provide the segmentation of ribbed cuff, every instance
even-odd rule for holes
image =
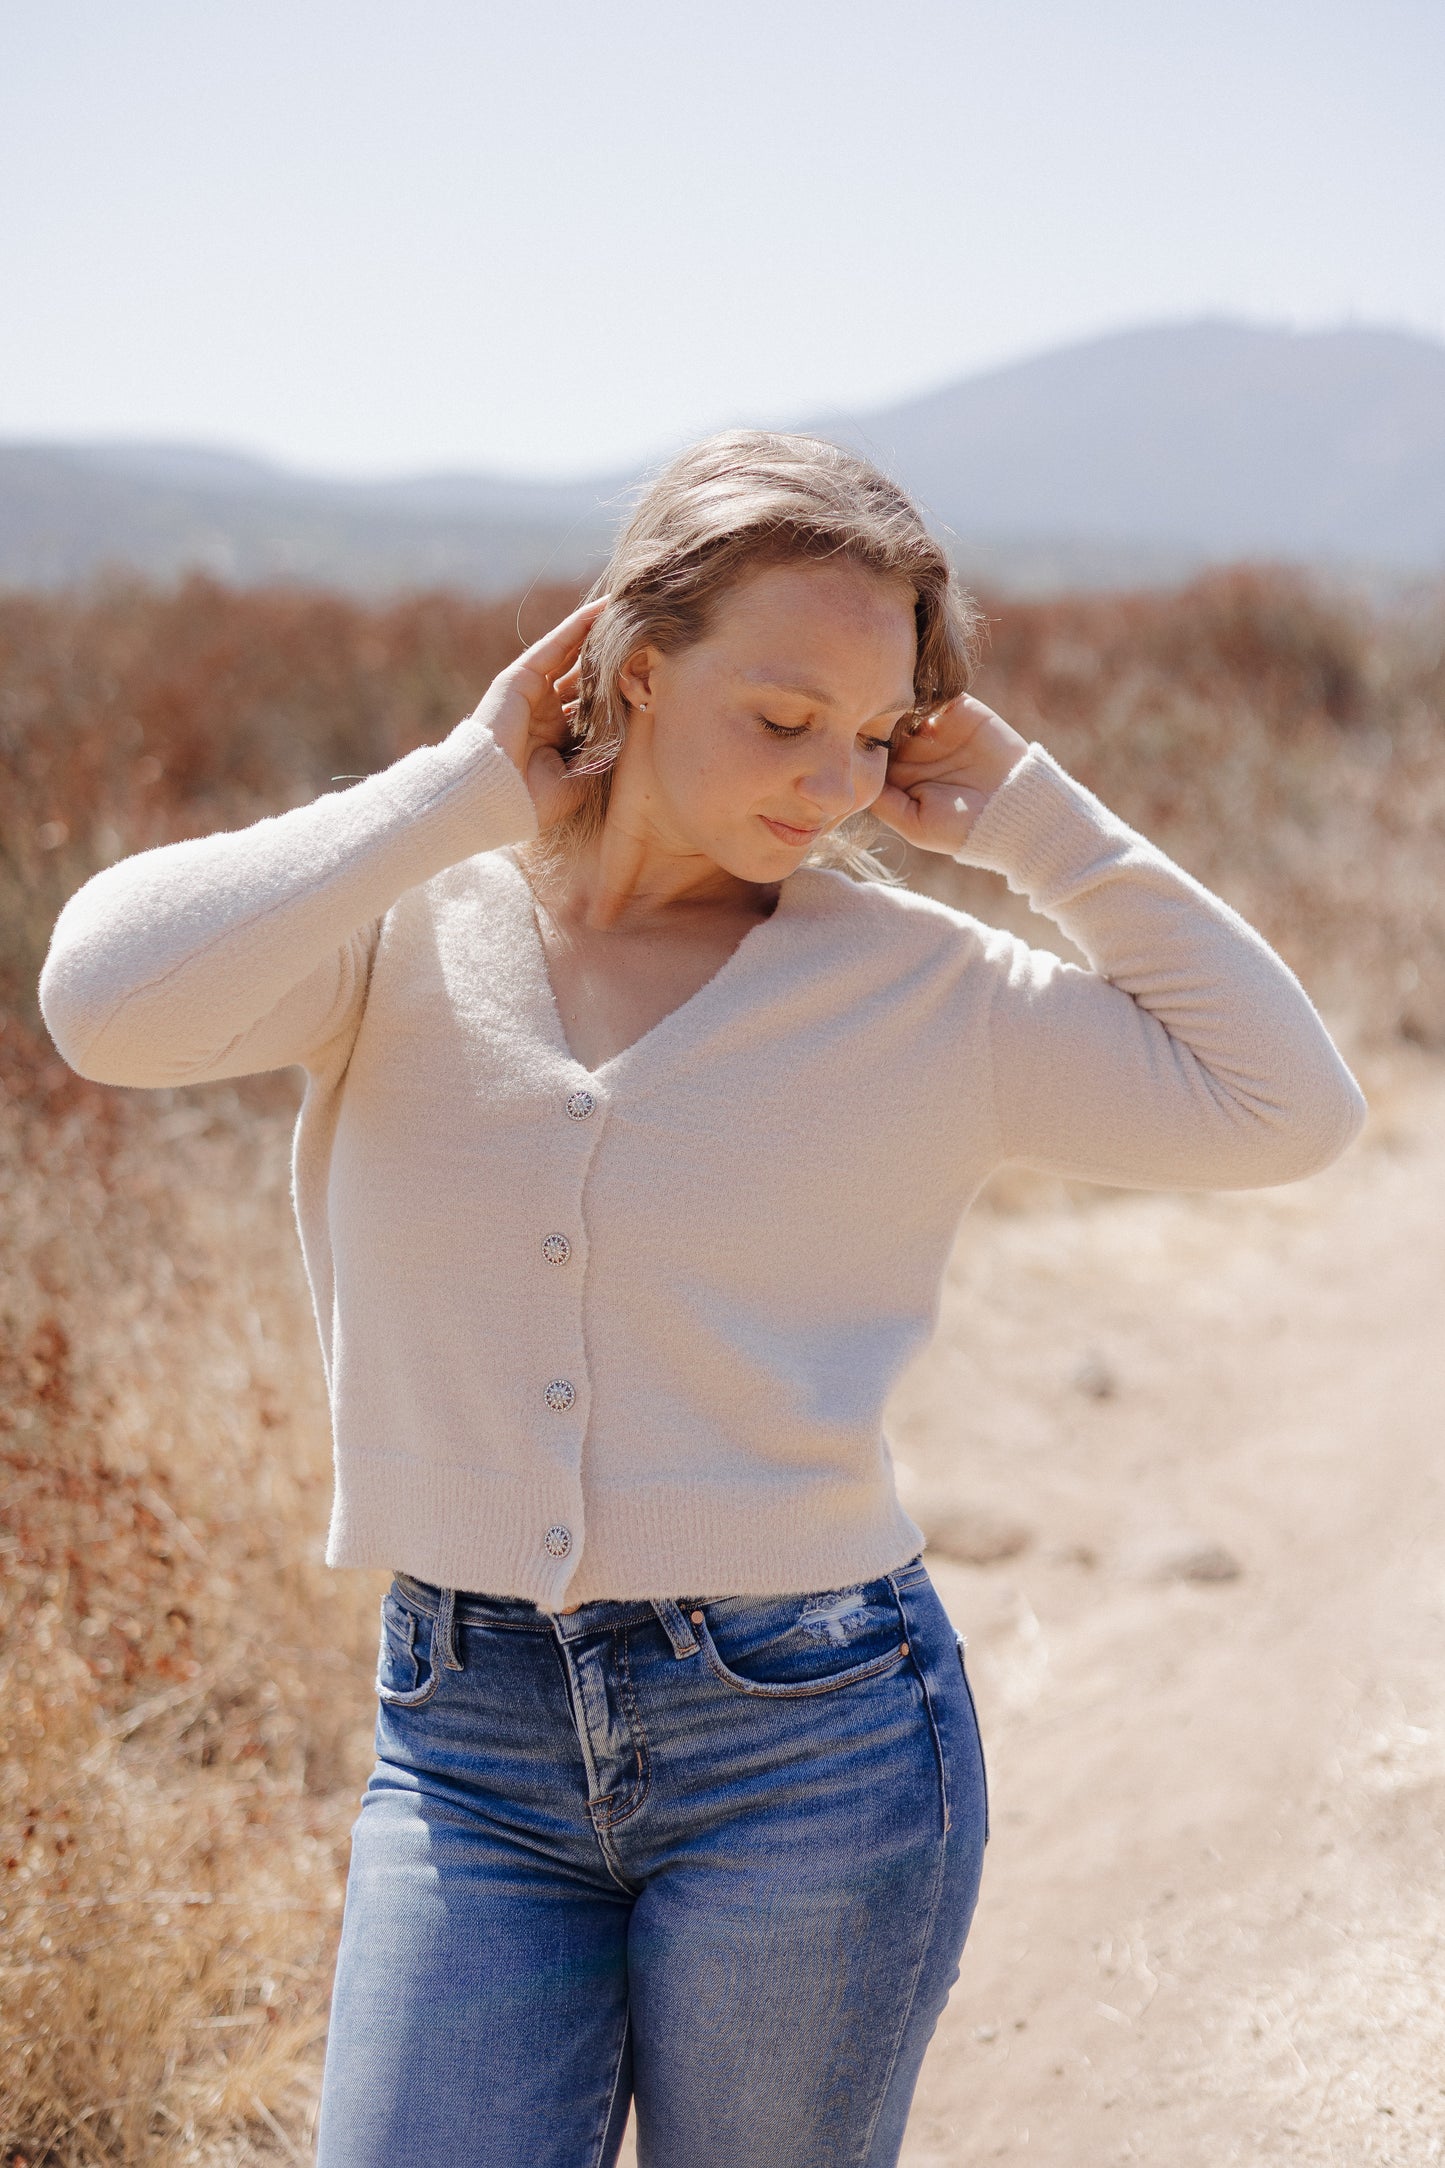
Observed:
[[[419,853],[443,867],[482,850],[531,839],[539,832],[535,809],[526,782],[475,710],[438,745],[418,748],[377,778],[390,804],[408,816]]]
[[[1078,889],[1100,870],[1102,859],[1116,860],[1120,850],[1143,840],[1062,767],[1042,745],[1035,741],[983,807],[962,847],[954,855],[957,861],[1003,874],[1011,889],[1038,904],[1059,900]]]

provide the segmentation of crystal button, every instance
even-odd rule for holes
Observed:
[[[575,1390],[571,1383],[565,1380],[558,1379],[550,1382],[545,1390],[544,1398],[547,1406],[555,1412],[566,1412],[574,1405],[576,1397]]]
[[[568,1116],[576,1121],[587,1120],[595,1112],[596,1102],[594,1095],[584,1088],[579,1088],[570,1094],[565,1103],[565,1109]]]
[[[550,1264],[559,1265],[567,1263],[571,1253],[571,1246],[566,1236],[560,1233],[551,1233],[543,1241],[541,1246],[543,1259]]]
[[[555,1558],[563,1558],[570,1552],[572,1541],[569,1529],[561,1524],[555,1524],[547,1529],[544,1539],[544,1547],[548,1554]]]

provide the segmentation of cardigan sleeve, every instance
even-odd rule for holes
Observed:
[[[314,1068],[355,1037],[381,919],[400,895],[467,856],[536,834],[535,812],[523,778],[474,711],[438,745],[418,748],[362,782],[252,825],[142,851],[97,873],[70,898],[57,919],[38,986],[43,1017],[62,1056],[82,1075],[106,1083],[149,1087],[206,1081],[299,1063]]]
[[[983,808],[958,859],[997,871],[1039,911],[1054,920],[1089,959],[1088,971],[1002,933],[988,944],[993,970],[989,1032],[999,1156],[1048,1171],[1132,1187],[1226,1188],[1271,1185],[1310,1174],[1332,1161],[1358,1133],[1366,1113],[1364,1097],[1296,976],[1243,918],[1114,814],[1034,743]]]

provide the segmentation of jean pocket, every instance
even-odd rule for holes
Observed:
[[[909,1655],[902,1615],[896,1596],[886,1580],[861,1587],[780,1598],[720,1600],[693,1614],[705,1662],[715,1678],[742,1694],[772,1699],[799,1698],[832,1692],[879,1676],[899,1666]]]
[[[977,1738],[984,1803],[984,1843],[988,1842],[990,1834],[990,1809],[987,1767],[977,1709],[968,1675],[965,1654],[965,1638],[961,1634],[957,1638],[957,1654]]]
[[[432,1698],[440,1681],[440,1668],[433,1659],[434,1619],[401,1601],[393,1588],[381,1599],[381,1626],[375,1689],[379,1700],[390,1707],[416,1708]]]

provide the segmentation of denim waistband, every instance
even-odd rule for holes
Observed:
[[[433,1618],[444,1608],[444,1599],[451,1594],[451,1614],[456,1623],[489,1625],[552,1633],[559,1623],[570,1634],[640,1623],[650,1618],[682,1611],[703,1603],[751,1601],[765,1603],[823,1593],[815,1590],[783,1591],[753,1597],[676,1595],[669,1598],[596,1599],[579,1605],[574,1612],[548,1612],[527,1599],[462,1590],[450,1591],[397,1569],[394,1581],[409,1603]],[[921,1552],[902,1565],[848,1586],[861,1588],[890,1581],[905,1589],[927,1577]]]

